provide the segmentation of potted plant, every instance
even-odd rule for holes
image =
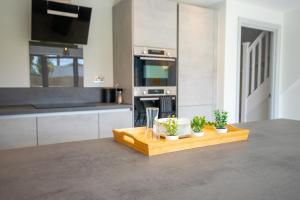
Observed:
[[[165,127],[166,131],[166,140],[175,140],[179,139],[179,136],[177,134],[178,126],[177,122],[175,118],[170,118],[169,116],[168,120],[162,125]]]
[[[195,116],[191,121],[191,126],[193,133],[196,137],[200,137],[204,136],[204,134],[203,129],[206,124],[206,120],[205,116],[201,117],[199,116]]]
[[[228,131],[226,127],[227,123],[228,116],[228,112],[223,111],[219,110],[215,110],[217,111],[214,111],[215,122],[213,124],[215,127],[218,133],[223,134],[228,132],[226,131]]]

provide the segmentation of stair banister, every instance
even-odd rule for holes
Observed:
[[[254,103],[261,102],[265,97],[264,93],[268,94],[267,90],[269,86],[269,78],[268,74],[269,62],[269,39],[270,35],[267,31],[263,31],[256,39],[253,43],[247,42],[243,43],[242,66],[242,73],[241,110],[241,121],[246,123],[247,119],[247,115],[248,111],[252,109],[253,105],[257,105]],[[265,57],[263,59],[262,55],[263,51],[265,53]],[[265,46],[263,46],[263,42],[265,42]]]
[[[241,119],[242,121],[246,121],[247,119],[247,114],[246,116],[247,110],[247,98],[249,94],[249,85],[250,67],[250,55],[249,50],[250,52],[249,45],[250,47],[250,42],[246,42],[248,43],[243,43],[242,66],[242,99],[241,104],[242,102],[241,109]]]

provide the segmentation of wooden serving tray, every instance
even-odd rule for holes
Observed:
[[[196,137],[192,136],[173,141],[169,141],[162,138],[159,140],[153,140],[145,136],[145,127],[136,128],[120,129],[113,130],[114,139],[118,142],[126,145],[148,156],[156,155],[178,151],[208,146],[212,145],[216,145],[226,143],[242,141],[246,141],[248,139],[249,131],[250,130],[237,128],[229,124],[227,127],[229,131],[227,134],[217,134],[215,128],[209,126],[204,129],[205,135],[202,137]]]

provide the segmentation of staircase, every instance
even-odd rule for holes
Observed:
[[[249,112],[256,111],[253,109],[258,109],[261,104],[270,97],[270,61],[270,33],[264,30],[251,45],[250,42],[243,43],[242,56],[242,78],[241,109],[241,122],[245,122],[249,121]]]

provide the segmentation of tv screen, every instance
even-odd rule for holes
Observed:
[[[32,0],[32,26],[31,39],[34,40],[49,42],[65,43],[78,44],[87,44],[92,9],[91,8],[79,6],[48,1],[42,0]]]

